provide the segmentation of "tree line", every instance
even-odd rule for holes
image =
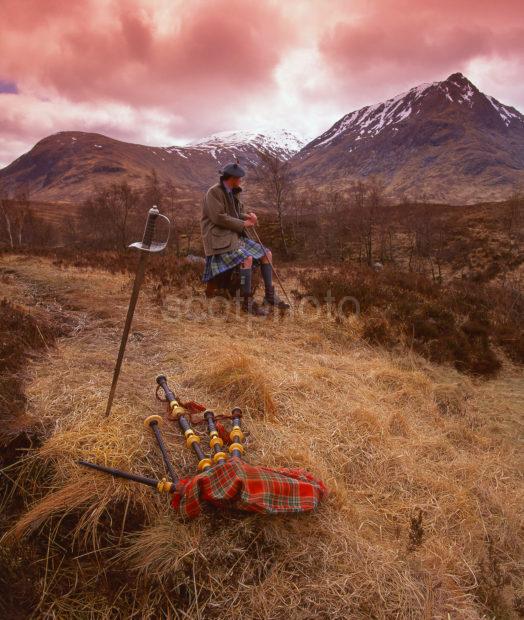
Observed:
[[[477,267],[475,277],[486,280],[513,269],[523,260],[522,245],[524,238],[524,193],[517,191],[504,203],[481,206],[455,206],[431,204],[425,196],[393,202],[387,194],[385,185],[381,178],[372,176],[364,180],[348,180],[344,187],[327,182],[321,186],[295,178],[290,164],[265,153],[257,170],[260,192],[260,204],[265,207],[265,215],[262,219],[264,241],[285,258],[314,263],[318,265],[355,262],[378,269],[389,263],[405,271],[425,274],[436,282],[442,282],[447,272],[464,273],[469,269],[468,278],[475,270],[470,257],[480,252],[485,264]],[[466,216],[471,212],[479,215],[479,221],[468,221]]]
[[[403,269],[427,274],[437,281],[442,281],[444,266],[451,264],[457,255],[464,257],[468,243],[472,243],[467,230],[458,231],[452,209],[444,205],[432,205],[425,201],[403,200],[394,204],[388,200],[383,182],[377,177],[348,182],[344,188],[327,183],[321,187],[296,178],[289,163],[268,152],[262,152],[257,167],[250,171],[250,188],[249,208],[259,212],[260,236],[281,258],[318,264],[356,262],[377,268],[388,263],[398,265]],[[181,208],[181,200],[184,190],[171,182],[161,182],[152,169],[140,187],[131,186],[126,180],[95,189],[80,207],[77,218],[60,231],[39,216],[26,194],[7,199],[0,188],[0,243],[13,249],[26,246],[63,244],[96,250],[124,251],[130,243],[141,238],[146,211],[155,203],[172,221],[169,251],[179,256],[202,253],[200,234],[200,207],[202,196],[196,194]],[[497,233],[512,256],[517,253],[523,239],[523,195],[516,191],[501,209]]]

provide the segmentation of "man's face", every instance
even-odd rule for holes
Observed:
[[[229,183],[230,187],[233,188],[240,187],[241,185],[242,178],[240,177],[236,177],[232,176],[231,178],[230,176]]]

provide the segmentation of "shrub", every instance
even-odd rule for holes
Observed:
[[[523,296],[520,292],[499,287],[458,280],[443,286],[420,274],[408,273],[389,268],[376,272],[366,267],[355,266],[335,270],[322,270],[314,275],[302,275],[301,281],[307,295],[323,301],[330,294],[335,303],[339,303],[346,295],[358,299],[362,315],[364,339],[373,344],[379,344],[388,348],[400,345],[412,348],[428,360],[440,363],[451,363],[461,372],[483,376],[493,376],[502,366],[494,347],[501,347],[512,360],[518,363],[524,362],[524,338],[521,332],[519,318],[524,310]],[[348,313],[355,309],[351,304],[344,309]]]
[[[54,266],[72,266],[78,268],[85,268],[102,269],[113,274],[122,273],[134,273],[137,267],[138,253],[129,251],[124,252],[110,251],[91,251],[65,247],[51,250],[47,249],[31,250],[30,255],[52,257]],[[163,253],[153,257],[148,263],[145,278],[165,286],[180,287],[199,283],[204,269],[202,262],[192,262],[183,257],[179,257],[169,253]]]

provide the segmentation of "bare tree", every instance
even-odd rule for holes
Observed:
[[[196,204],[194,209],[188,211],[183,218],[180,218],[180,227],[183,232],[181,236],[186,238],[186,255],[191,253],[192,244],[194,239],[200,231],[200,219],[197,213]]]
[[[179,194],[179,190],[169,178],[164,184],[162,188],[164,208],[168,210],[167,214],[171,223],[171,246],[175,245],[175,251],[177,256],[180,256],[180,230],[175,207]]]
[[[128,183],[124,181],[114,189],[115,195],[115,209],[118,220],[119,230],[122,249],[127,247],[129,240],[129,232],[134,226],[136,215],[137,206],[139,201],[138,192],[132,189]]]
[[[161,185],[156,170],[154,168],[145,176],[145,184],[142,196],[143,203],[148,209],[155,205],[160,208],[162,206],[163,194]]]
[[[27,246],[48,246],[56,240],[56,231],[54,226],[36,213],[27,193],[20,193],[13,198],[8,198],[0,189],[0,241],[6,241],[11,249]]]
[[[115,183],[106,188],[99,188],[91,198],[84,202],[81,211],[81,217],[88,232],[98,247],[113,247],[117,249],[126,250],[132,232],[136,234],[138,216],[140,204],[140,196],[138,190],[134,190],[125,180],[120,183]]]
[[[522,234],[522,228],[523,220],[522,216],[524,211],[524,195],[521,191],[515,190],[508,201],[505,213],[503,217],[503,222],[506,232],[508,240],[511,243],[516,240],[518,241]]]
[[[367,181],[357,180],[352,182],[349,189],[350,214],[358,245],[358,256],[359,262],[365,261],[368,265],[372,265],[377,243],[382,260],[385,254],[387,232],[385,214],[384,184],[380,178],[374,176]]]
[[[369,265],[372,261],[373,241],[373,212],[368,208],[369,204],[367,198],[368,189],[364,181],[359,180],[352,183],[350,189],[352,205],[352,213],[354,217],[355,229],[357,233],[359,249],[358,248],[359,263],[364,259]]]
[[[14,243],[11,219],[11,210],[10,208],[11,202],[5,194],[0,194],[0,213],[2,217],[1,223],[9,242],[10,247],[14,249]]]
[[[260,164],[257,168],[257,174],[263,194],[264,201],[272,208],[276,210],[277,218],[282,246],[285,254],[288,254],[288,248],[284,226],[284,217],[293,187],[291,171],[289,163],[267,151],[261,151],[259,155],[260,159]]]
[[[28,222],[31,218],[32,214],[30,208],[29,194],[25,193],[20,193],[15,197],[14,201],[16,205],[16,214],[15,218],[16,226],[16,234],[18,245],[18,247],[22,247],[24,234],[26,230]]]
[[[25,234],[28,222],[32,216],[30,205],[29,197],[27,193],[21,193],[13,198],[8,198],[4,195],[0,195],[0,211],[2,219],[3,228],[11,248],[20,247],[25,243]]]

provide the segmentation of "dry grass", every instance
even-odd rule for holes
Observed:
[[[264,371],[256,359],[241,353],[233,353],[227,351],[211,360],[207,359],[194,377],[194,385],[205,385],[208,390],[212,392],[225,403],[242,403],[243,410],[254,417],[261,417],[267,421],[274,421],[276,408]]]
[[[6,473],[18,484],[3,505],[12,512],[10,546],[17,536],[23,564],[3,561],[13,582],[31,566],[34,606],[41,617],[56,618],[346,618],[513,618],[522,595],[522,471],[518,440],[524,395],[520,372],[508,364],[498,379],[481,383],[445,366],[435,366],[414,354],[392,354],[361,342],[352,316],[344,325],[307,312],[287,321],[237,318],[229,311],[204,320],[196,297],[185,313],[175,312],[176,290],[168,294],[162,309],[154,303],[152,289],[143,290],[112,415],[107,421],[103,413],[129,291],[129,280],[118,275],[56,267],[44,259],[21,262],[8,258],[21,281],[57,286],[78,317],[88,315],[75,337],[62,339],[45,363],[33,363],[27,393],[29,412],[42,443]],[[163,413],[165,407],[154,399],[154,376],[163,370],[185,398],[197,400],[223,414],[236,404],[244,408],[249,462],[272,466],[303,465],[325,481],[331,492],[316,514],[275,518],[210,512],[188,524],[170,512],[166,499],[143,487],[82,470],[74,463],[79,457],[158,477],[165,471],[153,438],[143,429],[142,420],[151,413]],[[167,420],[163,430],[179,474],[194,472],[195,460],[183,445],[179,432]]]

